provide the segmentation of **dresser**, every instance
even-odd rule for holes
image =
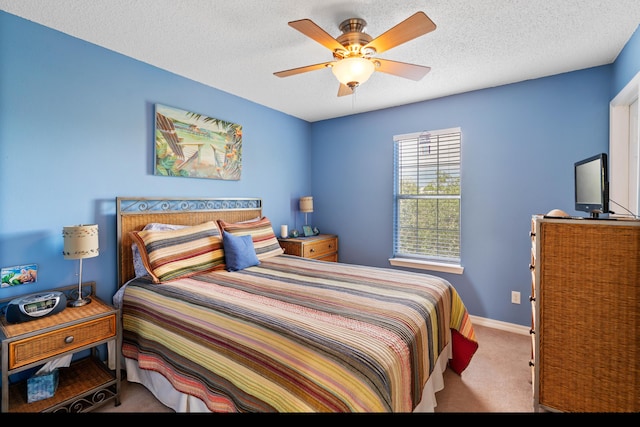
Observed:
[[[280,245],[284,250],[285,254],[314,259],[336,262],[338,261],[338,236],[330,234],[320,234],[316,236],[292,238],[278,238]]]
[[[535,411],[570,412],[640,412],[640,221],[620,220],[555,219],[534,215],[531,222],[531,275],[532,341],[531,362],[533,393],[533,407]]]

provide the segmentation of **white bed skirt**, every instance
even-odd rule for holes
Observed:
[[[201,399],[185,394],[174,389],[167,379],[162,375],[154,371],[139,369],[138,365],[136,360],[125,358],[124,363],[127,374],[127,381],[139,383],[143,385],[152,392],[155,397],[166,406],[177,412],[211,412]],[[444,384],[443,373],[447,367],[449,358],[451,357],[451,340],[441,354],[437,361],[433,372],[426,384],[423,390],[422,400],[413,412],[434,412],[437,405],[435,394],[444,388]]]

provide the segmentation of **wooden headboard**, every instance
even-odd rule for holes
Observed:
[[[158,223],[188,225],[197,225],[207,221],[215,221],[219,219],[229,222],[238,222],[252,219],[262,216],[262,200],[258,198],[168,198],[116,197],[117,231],[117,240],[118,288],[135,276],[131,246],[133,241],[129,232],[142,230],[147,223]]]

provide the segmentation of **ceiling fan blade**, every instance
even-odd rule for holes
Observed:
[[[361,49],[374,48],[378,54],[418,37],[436,29],[436,25],[431,20],[424,12],[418,12],[385,32],[367,44]]]
[[[387,60],[376,58],[372,60],[376,65],[376,71],[382,72],[417,81],[426,75],[431,69],[430,67],[411,64],[395,61]]]
[[[275,72],[274,71],[274,75],[278,77],[286,77],[303,73],[313,71],[319,69],[325,68],[331,65],[334,61],[330,62],[326,62],[297,68]]]
[[[354,89],[346,85],[341,83],[339,87],[338,96],[339,97],[348,95],[352,95],[354,93]]]
[[[329,34],[316,24],[309,19],[301,19],[303,20],[292,21],[287,24],[329,49],[333,52],[338,51],[345,51],[345,47]]]

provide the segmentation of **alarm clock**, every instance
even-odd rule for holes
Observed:
[[[66,297],[63,292],[55,291],[47,291],[47,292],[32,294],[13,299],[7,304],[5,315],[7,322],[12,323],[20,323],[44,317],[50,315],[58,313],[65,309],[66,305]]]

